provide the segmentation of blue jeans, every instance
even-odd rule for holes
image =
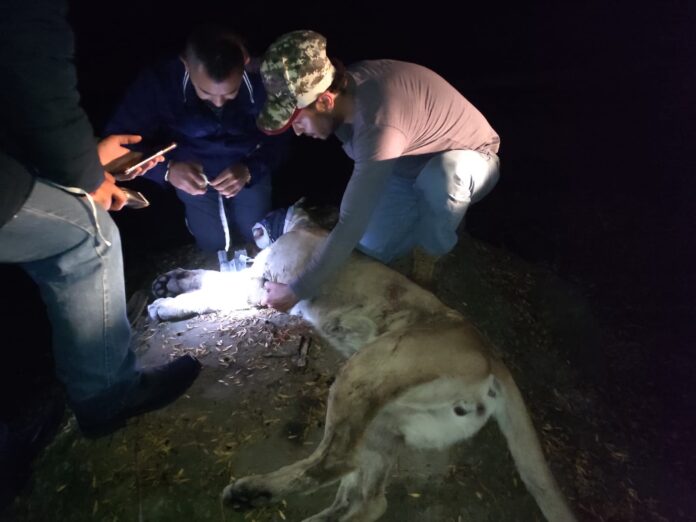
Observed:
[[[225,231],[219,205],[219,192],[210,186],[205,194],[198,196],[194,196],[177,189],[177,195],[185,207],[187,227],[193,236],[199,248],[204,251],[214,252],[225,249],[226,245]],[[230,242],[230,247],[241,240],[248,243],[253,242],[252,226],[264,218],[271,208],[271,180],[267,177],[251,187],[243,188],[236,196],[229,198],[222,197],[225,215],[228,226]]]
[[[107,212],[97,205],[96,214],[85,197],[73,195],[37,179],[28,199],[18,213],[0,229],[0,262],[19,264],[38,285],[52,326],[53,346],[57,375],[66,388],[71,405],[77,415],[109,417],[127,391],[136,384],[139,377],[134,353],[130,347],[130,326],[127,318],[120,237],[117,227]]]
[[[404,255],[417,246],[434,255],[442,255],[452,250],[458,241],[457,230],[470,204],[478,201],[492,190],[499,178],[499,158],[493,153],[487,154],[469,150],[453,150],[432,155],[424,159],[426,162],[414,179],[399,175],[401,167],[408,170],[420,157],[403,157],[396,162],[395,173],[391,176],[357,248],[364,253],[385,263]]]

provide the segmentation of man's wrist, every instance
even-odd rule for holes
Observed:
[[[250,185],[252,177],[251,172],[248,166],[245,162],[241,162],[232,168],[238,171],[241,170],[246,173],[246,177],[243,181],[243,187],[247,187]],[[237,174],[235,176],[238,180],[242,178]]]

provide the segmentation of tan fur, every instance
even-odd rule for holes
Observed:
[[[241,478],[225,488],[222,498],[237,509],[277,501],[291,492],[310,491],[330,482],[342,480],[333,505],[307,521],[373,521],[386,511],[385,490],[391,466],[399,447],[443,448],[474,435],[492,415],[499,424],[521,476],[548,521],[557,522],[575,521],[546,463],[538,439],[520,393],[508,369],[493,354],[488,342],[463,316],[441,303],[435,296],[384,265],[356,254],[316,298],[298,303],[290,313],[302,314],[331,344],[349,357],[330,390],[324,437],[312,456],[271,473]],[[229,284],[229,307],[240,306],[240,299],[259,304],[264,280],[288,283],[301,271],[326,235],[318,229],[292,230],[258,256],[252,269]],[[192,312],[191,295],[197,293],[201,311],[206,307],[204,284],[187,294],[151,305],[152,317],[176,317],[176,299],[189,297],[182,309]],[[220,288],[219,276],[214,284]]]

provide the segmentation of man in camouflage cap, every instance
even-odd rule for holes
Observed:
[[[354,160],[354,169],[342,200],[339,221],[322,248],[299,277],[288,285],[267,282],[266,304],[280,310],[288,310],[299,300],[314,296],[321,286],[346,260],[354,248],[386,263],[414,251],[413,279],[429,284],[438,257],[452,249],[458,240],[457,231],[469,205],[485,196],[497,182],[499,137],[479,111],[453,87],[433,71],[419,65],[391,60],[360,61],[346,69],[338,61],[327,58],[325,37],[315,32],[302,29],[282,35],[267,50],[261,66],[261,74],[268,97],[256,123],[266,134],[280,133],[292,127],[295,133],[325,140],[334,133],[343,144],[344,151]]]
[[[277,134],[286,131],[300,110],[311,104],[325,91],[329,88],[335,76],[335,68],[326,55],[326,38],[312,31],[302,30],[288,33],[279,38],[266,52],[261,67],[261,72],[268,98],[257,120],[258,127],[270,134]]]

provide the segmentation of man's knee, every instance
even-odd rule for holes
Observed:
[[[472,202],[477,202],[490,192],[498,181],[499,173],[498,167],[499,163],[498,157],[492,153],[481,153],[470,150],[454,150],[444,152],[433,157],[425,166],[416,180],[415,185],[424,201],[435,210],[447,208],[448,202],[459,202],[467,205]]]
[[[500,177],[499,168],[499,159],[497,155],[493,153],[481,154],[477,153],[480,161],[474,161],[471,167],[471,176],[473,183],[473,188],[471,198],[472,203],[478,202],[491,192],[496,185]]]

